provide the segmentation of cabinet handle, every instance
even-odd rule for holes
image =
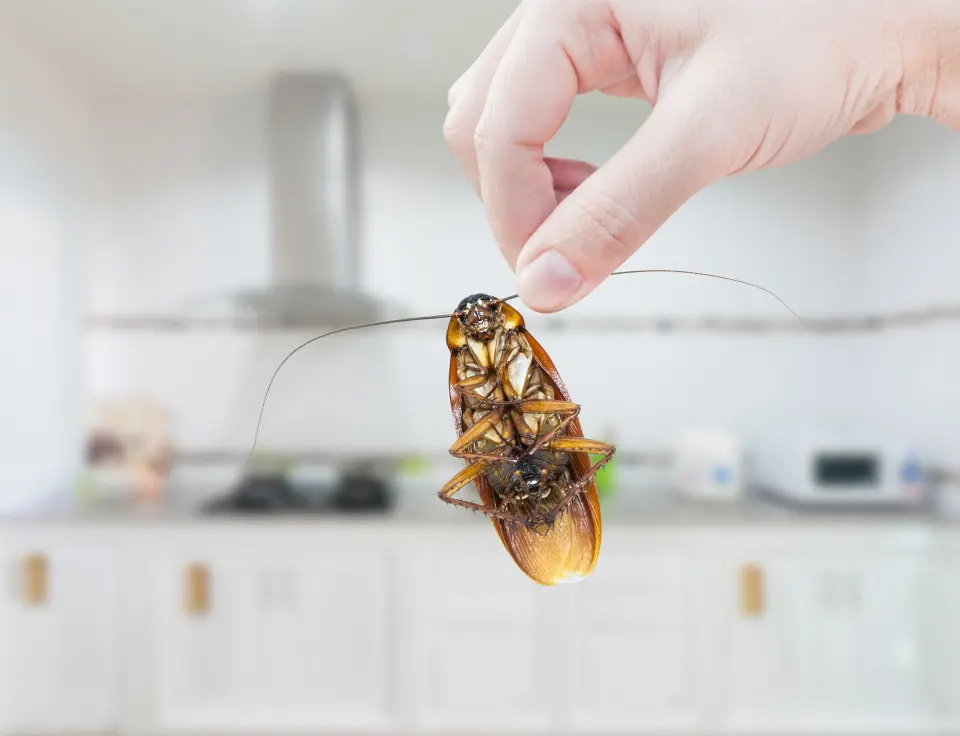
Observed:
[[[185,572],[186,584],[186,593],[185,608],[188,615],[199,616],[206,614],[210,608],[209,581],[210,575],[207,566],[200,563],[193,563],[187,567]]]
[[[750,618],[758,618],[763,615],[764,605],[764,577],[762,567],[755,564],[742,566],[740,576],[740,606],[742,616]]]
[[[48,576],[48,561],[45,555],[37,553],[25,556],[22,565],[22,597],[25,605],[35,607],[43,605],[47,599]]]

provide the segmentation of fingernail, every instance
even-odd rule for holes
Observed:
[[[583,278],[560,253],[553,249],[546,251],[519,271],[517,278],[518,292],[525,303],[532,308],[541,311],[554,311],[567,306],[582,284]]]

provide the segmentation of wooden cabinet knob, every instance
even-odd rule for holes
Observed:
[[[762,567],[755,564],[748,564],[741,567],[740,580],[740,606],[742,616],[750,618],[757,618],[763,615],[764,607],[764,576]]]
[[[210,607],[210,576],[208,568],[199,562],[187,566],[185,573],[185,609],[188,614],[194,616],[200,616],[206,614]]]
[[[25,605],[34,607],[43,605],[47,597],[48,575],[48,560],[44,554],[35,553],[24,557],[22,564],[22,597]]]

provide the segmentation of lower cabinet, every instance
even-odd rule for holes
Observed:
[[[564,723],[572,730],[591,732],[598,730],[658,733],[675,729],[692,730],[701,724],[707,686],[705,679],[709,662],[708,618],[701,615],[706,602],[701,582],[703,575],[697,555],[686,552],[679,538],[655,538],[642,540],[614,539],[606,544],[601,563],[587,585],[585,581],[567,591],[569,612],[563,646],[567,699],[563,705]]]
[[[110,545],[96,540],[94,535],[53,533],[9,533],[0,538],[0,553],[3,562],[2,597],[0,604],[0,734],[39,734],[108,733],[118,727],[117,594],[115,556]]]
[[[210,734],[481,733],[860,733],[891,734],[960,733],[960,540],[923,531],[786,528],[609,527],[595,574],[578,584],[543,589],[520,573],[490,528],[405,528],[384,524],[224,523],[130,529],[19,529],[0,536],[0,736]]]
[[[923,623],[931,660],[931,672],[927,683],[932,697],[949,733],[960,733],[960,537],[939,544],[931,564],[930,577],[935,580],[932,602],[927,611]]]
[[[406,565],[404,588],[409,584],[408,641],[404,653],[404,669],[411,679],[405,694],[409,699],[407,723],[426,730],[487,732],[546,729],[552,725],[561,696],[563,650],[567,642],[562,609],[556,596],[550,596],[523,576],[500,545],[492,529],[489,535],[468,535],[457,540],[442,534],[418,546]]]
[[[727,711],[726,724],[735,731],[758,732],[787,728],[799,732],[846,732],[851,729],[873,733],[921,733],[934,728],[937,709],[927,686],[931,669],[925,615],[932,601],[925,549],[908,538],[900,544],[895,537],[878,545],[866,535],[846,540],[817,539],[816,535],[792,534],[768,545],[746,550],[725,564],[728,589],[723,609],[728,612],[724,640],[725,675],[719,681]]]
[[[216,732],[279,732],[309,728],[334,733],[355,728],[372,729],[392,726],[393,657],[391,570],[387,551],[373,539],[362,545],[285,537],[253,534],[195,542],[190,539],[159,559],[157,654],[157,715],[160,726],[168,731],[206,729]]]
[[[439,537],[422,543],[408,567],[412,575],[409,656],[411,721],[417,728],[447,732],[600,732],[659,733],[672,730],[696,730],[702,723],[711,660],[709,618],[701,615],[706,602],[699,555],[685,550],[686,535],[627,534],[606,541],[598,568],[589,579],[573,585],[544,588],[531,583],[514,565],[494,534],[467,538]]]

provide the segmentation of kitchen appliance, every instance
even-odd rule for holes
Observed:
[[[674,484],[679,493],[691,499],[712,501],[735,502],[742,497],[744,487],[743,446],[741,438],[736,434],[720,430],[701,429],[686,431],[679,435],[674,445]]]
[[[271,217],[271,278],[268,284],[233,295],[232,303],[243,311],[253,311],[258,318],[274,324],[342,327],[382,319],[387,305],[364,294],[360,286],[360,188],[359,113],[348,78],[333,72],[288,73],[275,76],[269,83],[266,151],[268,156]]]
[[[387,511],[393,506],[393,499],[390,490],[385,482],[374,474],[360,471],[352,471],[343,474],[336,488],[331,495],[329,501],[330,509],[341,512],[372,511]]]
[[[336,481],[327,483],[299,481],[280,471],[247,473],[228,491],[205,504],[202,509],[203,514],[228,514],[243,513],[266,514],[313,514],[355,512],[387,512],[393,507],[393,493],[388,483],[377,475],[352,472],[344,473]]]
[[[914,507],[922,505],[926,499],[921,458],[913,443],[904,438],[884,435],[866,430],[815,426],[806,426],[765,433],[757,438],[752,459],[751,482],[761,493],[792,504],[811,506],[829,506]]]

